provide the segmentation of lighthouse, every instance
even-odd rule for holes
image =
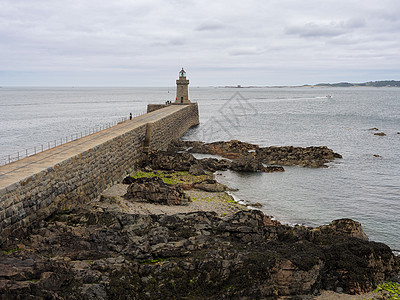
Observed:
[[[189,81],[190,80],[186,79],[186,73],[184,69],[182,67],[182,69],[179,73],[179,77],[176,81],[177,87],[176,99],[175,103],[180,103],[184,104],[187,103],[191,103],[189,99],[188,93],[188,89]]]

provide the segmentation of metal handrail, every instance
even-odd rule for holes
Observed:
[[[24,158],[31,156],[67,143],[98,132],[115,126],[128,120],[128,117],[122,117],[114,121],[88,129],[79,133],[72,134],[65,137],[44,143],[38,146],[34,146],[18,152],[4,156],[0,160],[0,166],[9,164]],[[144,112],[132,114],[133,117],[137,117],[146,113]]]

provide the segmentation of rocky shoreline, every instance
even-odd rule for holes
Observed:
[[[237,141],[211,143],[175,141],[167,152],[152,152],[138,161],[137,171],[104,192],[97,200],[68,211],[61,211],[26,228],[15,231],[1,247],[0,258],[0,299],[314,299],[324,290],[352,294],[370,292],[382,281],[399,280],[400,262],[388,246],[368,240],[360,223],[349,219],[334,220],[331,224],[314,228],[284,225],[259,211],[250,209],[234,201],[226,192],[230,188],[215,181],[212,172],[229,169],[242,172],[260,172],[283,171],[283,166],[326,167],[327,163],[341,156],[326,147],[262,147]],[[219,155],[227,159],[197,159],[190,153],[202,153]]]

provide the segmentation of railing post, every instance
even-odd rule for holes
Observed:
[[[34,148],[34,154],[36,154],[36,145]]]
[[[12,156],[8,155],[8,160],[10,164],[11,161],[11,157]]]
[[[45,151],[44,150],[44,147],[42,143],[41,148],[42,149],[41,152]]]
[[[28,149],[26,149],[26,157],[28,157]]]

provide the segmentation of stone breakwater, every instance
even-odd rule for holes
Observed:
[[[170,106],[132,120],[94,135],[64,145],[0,168],[0,244],[5,241],[13,230],[21,230],[37,220],[43,219],[58,210],[71,208],[94,199],[104,190],[111,185],[122,180],[128,172],[132,171],[137,159],[146,151],[166,149],[171,140],[179,138],[192,126],[199,124],[199,117],[197,104],[180,106]],[[5,187],[3,183],[14,173],[19,172],[23,174],[13,182]],[[96,137],[107,134],[109,132],[116,132],[111,138],[106,140]],[[83,150],[72,151],[76,149],[81,149],[84,142],[90,140],[92,144]],[[69,148],[62,157],[61,147]],[[121,132],[117,130],[127,127],[131,129]],[[25,173],[20,171],[24,168],[28,169]],[[36,157],[41,158],[35,162]],[[8,171],[14,167],[14,171]],[[24,161],[28,162],[25,166]]]

